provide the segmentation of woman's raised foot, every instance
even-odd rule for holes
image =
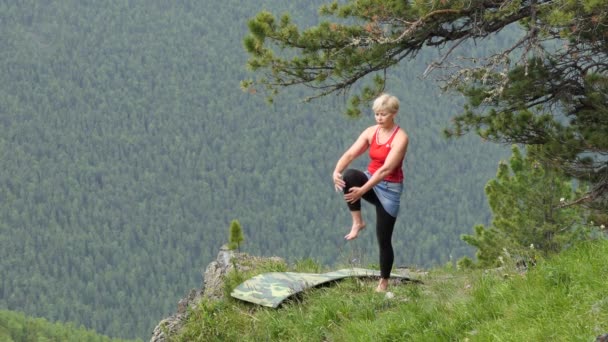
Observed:
[[[347,240],[352,240],[358,237],[359,232],[361,232],[364,228],[365,230],[366,224],[364,223],[360,223],[362,224],[353,224],[352,228],[351,226],[351,230],[344,238]]]

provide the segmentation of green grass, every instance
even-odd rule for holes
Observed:
[[[307,291],[301,296],[287,302],[278,309],[263,308],[230,298],[219,302],[204,302],[192,312],[180,335],[172,337],[174,341],[591,341],[597,336],[608,331],[608,241],[601,240],[581,244],[551,259],[540,261],[526,273],[520,273],[510,266],[497,270],[457,270],[447,267],[433,269],[422,279],[424,284],[405,283],[390,288],[396,297],[389,299],[373,291],[377,282],[351,278]],[[306,259],[290,269],[302,272],[325,272],[320,266]],[[247,274],[239,275],[240,280],[261,272],[254,269]],[[262,265],[263,272],[272,271],[272,267]],[[277,265],[277,271],[285,271],[284,267]],[[228,287],[237,285],[233,280]]]

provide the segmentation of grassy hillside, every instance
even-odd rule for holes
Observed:
[[[260,308],[231,298],[220,302],[205,302],[191,314],[187,324],[179,336],[173,336],[176,341],[457,341],[591,341],[596,336],[608,332],[608,294],[605,283],[608,273],[608,240],[598,240],[581,244],[549,260],[538,260],[537,265],[524,272],[513,267],[512,261],[505,256],[504,268],[492,270],[457,270],[448,265],[433,269],[421,279],[425,284],[409,284],[392,286],[394,298],[388,299],[383,295],[374,292],[375,282],[348,279],[323,288],[308,290],[300,299],[289,301],[278,309]],[[229,287],[235,284],[227,282]]]

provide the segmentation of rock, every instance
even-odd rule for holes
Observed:
[[[223,292],[224,278],[228,272],[232,270],[234,266],[232,261],[236,256],[235,250],[231,250],[225,245],[221,247],[216,260],[212,262],[208,265],[203,273],[203,297],[214,299],[219,299],[223,298]],[[235,264],[237,261],[235,258]]]
[[[239,271],[248,271],[252,266],[262,262],[269,261],[276,263],[285,263],[284,259],[277,257],[269,257],[271,258],[250,256],[245,253],[238,253],[224,245],[221,247],[216,259],[209,264],[202,273],[203,278],[202,289],[191,289],[187,296],[178,301],[176,313],[164,319],[154,328],[150,342],[163,342],[168,341],[167,334],[172,335],[178,332],[181,328],[188,315],[188,308],[196,308],[203,298],[210,300],[220,300],[224,298],[224,280],[226,275],[236,267]]]
[[[199,302],[201,297],[201,290],[191,289],[187,297],[183,298],[178,302],[177,313],[180,314],[186,314],[188,308],[191,304],[193,306]]]
[[[277,257],[263,257],[251,256],[245,253],[238,253],[224,245],[221,247],[216,260],[210,263],[205,270],[203,274],[203,280],[204,278],[202,297],[214,300],[224,299],[224,280],[226,275],[233,270],[236,265],[238,272],[250,270],[253,265],[268,261],[275,263],[285,263],[284,259]]]
[[[167,341],[167,337],[165,334],[171,335],[177,332],[181,328],[183,319],[184,318],[182,314],[171,315],[169,318],[164,319],[154,328],[152,336],[149,342],[163,342]]]

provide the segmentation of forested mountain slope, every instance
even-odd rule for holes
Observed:
[[[125,342],[128,340],[118,339],[112,339],[106,336],[100,335],[91,330],[81,326],[77,327],[70,323],[65,324],[59,323],[51,323],[44,319],[29,317],[21,313],[3,310],[0,310],[0,341],[7,342],[36,341],[87,342]]]
[[[174,311],[177,300],[191,288],[200,286],[201,272],[227,238],[230,220],[238,218],[246,234],[244,249],[251,254],[278,255],[291,260],[310,257],[322,263],[376,263],[375,235],[371,229],[353,243],[345,244],[342,238],[351,222],[340,195],[333,192],[330,176],[337,159],[364,127],[374,124],[371,115],[355,120],[342,116],[345,98],[334,97],[309,103],[300,102],[306,91],[293,89],[268,106],[262,96],[241,92],[238,82],[247,76],[242,45],[247,19],[263,8],[279,13],[286,9],[301,16],[299,23],[313,22],[319,2],[295,3],[281,0],[252,3],[236,1],[165,1],[49,2],[28,0],[0,3],[0,278],[0,308],[22,311],[54,321],[72,321],[113,337],[147,338],[158,319]],[[442,95],[432,81],[418,79],[429,59],[421,54],[416,62],[407,63],[390,78],[389,90],[403,100],[399,123],[410,133],[411,143],[405,165],[406,179],[404,206],[395,231],[396,264],[430,266],[471,252],[459,238],[460,233],[469,233],[473,224],[485,222],[488,216],[482,187],[494,175],[498,160],[507,156],[506,150],[471,137],[447,142],[440,133],[460,107],[460,99]],[[368,211],[367,222],[373,228],[373,211]]]

